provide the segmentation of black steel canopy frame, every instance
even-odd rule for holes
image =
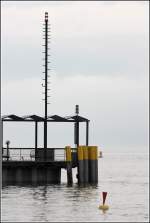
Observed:
[[[62,117],[58,115],[51,115],[53,116],[48,116],[46,122],[70,122],[75,123],[75,127],[74,132],[75,144],[77,148],[79,145],[79,123],[81,122],[85,122],[86,124],[86,144],[88,147],[89,139],[89,122],[91,121],[83,117],[78,115],[72,116]],[[45,118],[37,115],[19,116],[12,114],[11,115],[7,115],[2,117],[2,134],[3,132],[3,122],[34,122],[35,124],[35,149],[39,148],[38,147],[38,123],[41,122],[45,123]],[[3,144],[3,135],[2,137],[2,146]]]

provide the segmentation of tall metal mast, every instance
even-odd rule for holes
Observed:
[[[48,26],[48,12],[45,12],[45,16],[44,33],[44,37],[45,43],[44,47],[45,49],[44,53],[45,55],[44,59],[45,63],[44,64],[45,69],[43,73],[45,73],[45,78],[43,80],[45,81],[44,86],[42,83],[42,85],[45,89],[45,93],[44,91],[45,97],[44,99],[45,103],[45,108],[44,125],[44,148],[46,151],[47,147],[47,115],[48,111],[47,113],[48,97],[48,70],[49,70],[48,67],[48,39],[49,39],[48,36],[49,29]]]

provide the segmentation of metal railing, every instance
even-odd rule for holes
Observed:
[[[37,158],[41,159],[40,158],[38,154],[38,151],[43,151],[45,149],[41,148],[26,148],[18,147],[12,148],[12,147],[8,149],[4,147],[3,148],[2,155],[3,161],[35,161],[39,159]],[[51,161],[66,161],[66,155],[65,148],[47,148],[47,151],[52,151],[53,153],[53,159],[52,157]],[[72,148],[72,152],[76,152],[76,148]]]

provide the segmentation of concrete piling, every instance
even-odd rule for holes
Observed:
[[[46,164],[42,162],[41,163],[37,163],[28,161],[21,162],[23,161],[14,161],[12,162],[5,162],[2,167],[3,169],[2,173],[3,173],[2,177],[2,181],[3,185],[18,185],[27,184],[34,185],[45,184],[56,183],[60,183],[61,175],[61,167],[58,166],[52,163],[46,163]]]
[[[83,184],[84,182],[84,168],[83,153],[83,148],[84,147],[80,146],[77,148],[78,160],[78,182],[79,184]]]
[[[66,158],[67,166],[66,164],[67,174],[67,182],[69,186],[71,186],[73,182],[72,171],[72,160],[71,147],[70,146],[66,146],[65,148],[66,152]]]
[[[36,185],[38,180],[37,175],[37,168],[33,167],[32,170],[32,181],[33,185]]]
[[[97,146],[79,146],[77,150],[78,158],[78,183],[81,184],[89,184],[87,183],[97,184],[98,182],[98,150]]]
[[[89,163],[89,183],[98,183],[98,153],[97,149],[98,150],[97,146],[88,146]]]
[[[83,152],[83,157],[84,171],[84,182],[85,184],[89,183],[89,168],[88,153],[88,147],[86,146],[82,146]]]
[[[18,183],[19,185],[22,181],[22,178],[25,176],[22,176],[22,172],[21,168],[18,168],[15,175],[16,175],[16,180]]]

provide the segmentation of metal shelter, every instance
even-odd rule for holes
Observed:
[[[63,117],[58,115],[51,115],[53,116],[48,116],[46,122],[70,122],[74,123],[74,142],[77,148],[79,145],[79,123],[81,122],[85,122],[86,124],[86,144],[88,147],[89,137],[89,121],[88,119],[78,115],[70,116]],[[35,149],[37,149],[38,145],[37,146],[38,138],[38,123],[41,122],[45,123],[45,118],[34,114],[32,115],[22,116],[18,116],[14,114],[10,114],[12,115],[6,115],[2,117],[2,131],[3,133],[3,128],[4,122],[34,122],[35,124]],[[3,137],[2,139],[2,144],[3,142]]]

